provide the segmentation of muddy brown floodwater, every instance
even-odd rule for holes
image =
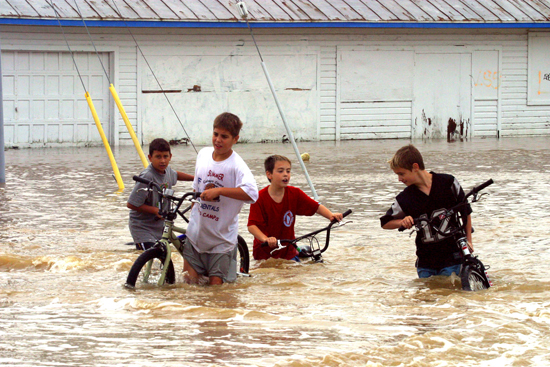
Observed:
[[[35,366],[515,366],[550,366],[550,214],[550,138],[508,138],[449,143],[444,141],[414,142],[424,155],[428,170],[454,174],[466,190],[492,177],[496,183],[486,190],[491,193],[473,207],[475,251],[487,265],[495,287],[481,292],[462,292],[458,278],[418,280],[414,266],[414,240],[405,233],[381,230],[378,218],[388,209],[397,193],[404,188],[385,163],[406,140],[299,143],[300,150],[312,156],[306,165],[322,203],[334,211],[352,210],[351,223],[335,232],[322,264],[279,261],[251,262],[251,278],[239,278],[237,283],[214,287],[184,285],[180,273],[174,286],[132,291],[122,287],[129,269],[140,253],[123,244],[129,241],[127,198],[133,185],[131,177],[143,168],[132,146],[113,149],[127,189],[119,195],[104,148],[6,150],[6,187],[0,189],[0,365]],[[240,144],[235,147],[253,171],[260,187],[267,186],[262,163],[267,154],[284,154],[296,161],[290,144]],[[174,146],[172,167],[192,173],[196,154],[190,146]],[[319,228],[327,222],[323,217],[300,217],[296,226],[298,234]],[[291,183],[310,193],[299,165],[295,163]],[[251,245],[251,237],[246,231],[247,205],[240,216],[241,233]],[[176,190],[181,193],[191,190],[189,183],[177,183]],[[181,273],[181,258],[174,256],[175,265]]]

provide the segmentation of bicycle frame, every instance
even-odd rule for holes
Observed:
[[[463,264],[460,275],[462,280],[463,276],[463,272],[466,266],[473,267],[480,271],[484,271],[485,280],[487,288],[493,285],[485,269],[487,269],[479,259],[470,252],[469,245],[466,236],[466,222],[462,215],[461,209],[467,205],[478,201],[482,194],[478,198],[478,193],[495,182],[491,179],[482,184],[473,188],[464,197],[463,201],[448,210],[439,216],[431,219],[426,217],[414,218],[414,230],[411,234],[415,231],[421,231],[425,226],[429,226],[433,231],[446,238],[454,237],[457,245],[462,250],[463,256]],[[433,223],[437,218],[440,222],[451,217],[456,217],[457,226],[446,231],[442,231]],[[469,203],[468,198],[473,195],[473,199]],[[405,227],[400,227],[398,231],[404,231]]]
[[[190,222],[185,215],[193,207],[193,203],[198,203],[197,199],[201,193],[199,192],[189,192],[180,197],[175,197],[173,189],[161,189],[158,185],[151,181],[141,178],[135,175],[133,180],[146,184],[148,188],[143,188],[139,190],[156,191],[160,195],[158,206],[159,210],[158,215],[164,219],[164,224],[162,236],[151,248],[145,251],[137,258],[129,272],[127,279],[126,286],[133,289],[139,276],[144,283],[148,283],[151,274],[155,273],[155,281],[160,287],[167,282],[172,283],[175,281],[174,269],[171,259],[173,251],[171,245],[172,243],[183,258],[184,241],[184,237],[178,234],[186,235],[186,229],[175,225],[175,220],[180,216],[188,223]],[[236,244],[238,253],[237,258],[237,275],[244,276],[249,276],[249,252],[246,242],[242,237],[238,235]],[[192,204],[183,210],[180,208],[185,200],[189,200]],[[156,264],[153,269],[153,263],[158,264],[159,268],[157,270]]]
[[[317,238],[314,236],[320,233],[326,231],[326,239],[325,244],[323,248],[318,247],[314,249],[312,245],[312,251],[310,256],[317,262],[322,262],[322,254],[328,249],[330,240],[330,232],[333,226],[337,223],[339,227],[345,225],[351,221],[342,222],[332,221],[325,227],[303,235],[298,237],[294,239],[281,239],[277,240],[277,248],[273,249],[270,253],[285,248],[286,246],[281,245],[281,242],[285,242],[297,248],[297,243],[305,239],[310,238],[310,244],[312,244],[312,240]],[[342,216],[345,217],[352,213],[352,209],[348,209]],[[267,246],[267,242],[263,242],[261,246]]]
[[[175,232],[183,234],[187,233],[185,229],[174,225],[174,221],[170,220],[165,220],[165,223],[162,238],[156,243],[163,243],[166,253],[166,257],[162,271],[158,283],[159,286],[163,285],[165,281],[166,274],[171,258],[172,250],[170,244],[174,245],[181,255],[183,251],[183,244],[180,240],[174,233]],[[149,276],[151,271],[152,261],[147,264],[147,267],[144,275],[144,279],[147,280]]]
[[[189,197],[197,198],[201,193],[197,192],[187,193],[180,198],[173,196],[174,192],[172,189],[161,189],[158,185],[151,181],[142,178],[138,176],[133,176],[134,180],[148,185],[147,190],[152,191],[154,188],[160,194],[159,209],[159,213],[164,219],[164,227],[161,239],[156,242],[155,245],[162,243],[166,252],[166,256],[162,271],[158,283],[159,286],[164,284],[167,270],[171,259],[172,250],[170,244],[174,244],[173,245],[183,257],[183,244],[173,232],[184,234],[186,233],[186,229],[175,225],[174,220],[179,216],[183,218],[186,222],[190,222],[184,214],[192,208],[192,204],[181,212],[180,208],[184,201]],[[144,279],[147,280],[151,272],[152,260],[147,265],[144,275]],[[173,202],[177,203],[174,208]]]

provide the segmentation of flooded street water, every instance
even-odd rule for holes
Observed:
[[[550,138],[509,138],[455,142],[414,142],[423,154],[427,169],[455,175],[466,190],[490,178],[495,181],[482,201],[473,205],[474,243],[476,252],[487,265],[495,287],[479,292],[462,292],[459,278],[418,280],[414,266],[415,258],[414,236],[380,229],[379,218],[388,209],[398,192],[404,188],[386,162],[407,140],[299,143],[301,152],[308,152],[312,158],[306,165],[322,203],[333,211],[353,210],[352,223],[334,232],[322,264],[251,260],[251,278],[239,278],[237,283],[214,287],[183,285],[179,254],[173,255],[178,275],[177,285],[133,291],[123,287],[128,272],[139,252],[124,244],[130,241],[126,201],[133,186],[132,176],[144,168],[133,147],[113,149],[126,186],[119,195],[104,148],[6,150],[6,187],[0,189],[0,365],[35,366],[500,366],[550,366],[550,173]],[[238,144],[235,148],[253,171],[260,188],[268,185],[262,166],[266,155],[285,154],[295,162],[291,184],[311,193],[289,144]],[[191,146],[174,146],[172,168],[192,173],[196,156]],[[326,225],[324,217],[300,217],[295,228],[298,235]],[[246,205],[240,215],[241,233],[251,248],[252,238],[245,229],[249,209]],[[190,183],[180,182],[174,187],[179,194],[190,190]]]

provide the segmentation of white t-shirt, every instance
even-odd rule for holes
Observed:
[[[238,215],[245,201],[220,196],[213,201],[203,201],[194,204],[190,217],[190,222],[187,228],[187,236],[194,247],[199,253],[224,253],[232,250],[237,243],[238,229]],[[225,187],[230,188],[240,188],[252,199],[246,203],[254,203],[258,197],[258,189],[254,178],[249,168],[240,156],[234,150],[231,156],[223,161],[217,162],[212,159],[214,148],[202,148],[197,157],[193,189],[198,192],[202,192],[207,188]]]

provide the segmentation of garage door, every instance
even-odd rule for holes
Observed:
[[[339,93],[337,122],[340,132],[337,140],[368,139],[411,138],[411,133],[413,87],[412,79],[414,63],[414,52],[409,50],[383,50],[344,46],[338,48],[338,83]]]
[[[101,140],[85,98],[84,85],[90,93],[107,137],[112,141],[109,114],[110,109],[109,84],[97,55],[93,53],[75,53],[75,59],[82,78],[81,82],[69,52],[41,52],[9,51],[3,50],[2,57],[5,147],[73,146],[101,144]],[[106,69],[109,65],[108,54],[99,54]]]

